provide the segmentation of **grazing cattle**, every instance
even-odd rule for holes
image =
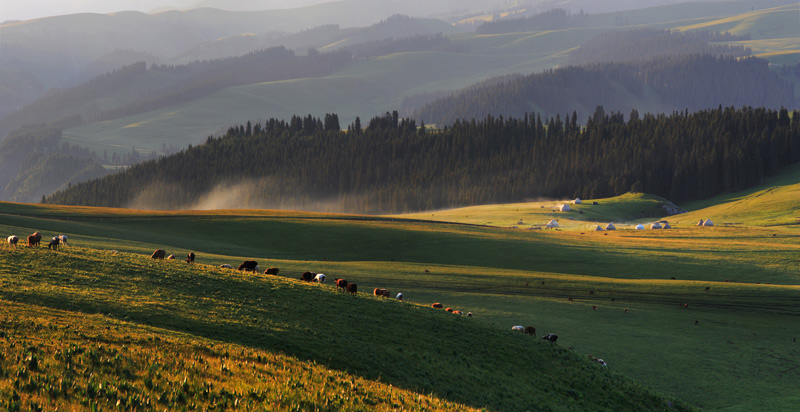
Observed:
[[[347,286],[347,292],[351,294],[356,295],[357,291],[357,284],[353,283],[349,283]]]
[[[444,309],[446,310],[445,311],[449,312],[453,312],[453,309],[449,307],[448,307]]]
[[[432,308],[436,308],[440,309],[443,308],[443,304],[437,302],[432,304]]]
[[[256,272],[258,267],[258,265],[256,261],[252,260],[245,260],[238,268],[238,270],[251,271]]]
[[[68,246],[68,238],[66,235],[60,234],[62,235],[58,235],[61,245]]]
[[[166,251],[162,249],[156,249],[151,256],[152,259],[164,259],[166,255]]]
[[[389,290],[381,288],[375,288],[373,292],[375,296],[386,297],[390,297],[391,294]]]
[[[558,337],[556,334],[550,333],[548,334],[541,339],[547,340],[551,342],[556,342]]]
[[[167,260],[175,260],[176,258],[174,254],[171,254],[166,257]]]
[[[468,312],[466,316],[468,317],[472,317],[473,316],[472,312]]]
[[[570,302],[574,302],[573,298],[571,297],[569,297],[568,300]]]
[[[36,246],[38,247],[40,243],[42,237],[41,233],[37,231],[27,237],[28,248],[29,247]]]
[[[396,295],[396,299],[400,301],[402,301],[404,297],[405,296],[401,293],[399,293]]]
[[[186,263],[194,263],[196,255],[193,252],[189,252],[187,255]]]
[[[347,291],[348,282],[344,279],[341,279],[335,278],[334,281],[337,287],[337,291],[340,289],[344,290],[342,291]]]
[[[16,248],[17,244],[19,240],[19,237],[14,235],[12,235],[7,238],[7,239],[9,246]]]
[[[452,313],[458,315],[463,315],[463,312],[459,310],[453,310]]]
[[[326,275],[319,273],[315,276],[314,280],[315,282],[320,283],[320,284],[325,282],[326,278]]]
[[[530,326],[526,326],[523,333],[531,335],[536,336],[536,331],[535,327]]]
[[[221,267],[220,268],[228,269],[232,269],[233,268],[232,265],[228,264],[223,264],[219,266]]]
[[[275,267],[270,267],[269,269],[268,267],[264,273],[264,274],[273,275],[277,275],[279,272],[279,268]]]
[[[511,327],[512,330],[515,331],[523,332],[524,331],[524,327],[521,325],[516,325]]]
[[[54,236],[48,244],[48,248],[49,248],[53,250],[58,250],[60,242],[60,240],[58,236]]]
[[[305,282],[312,282],[314,279],[316,275],[317,274],[309,271],[305,271],[301,276],[300,279]]]

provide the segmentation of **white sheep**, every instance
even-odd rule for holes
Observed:
[[[14,235],[12,235],[7,238],[7,240],[9,245],[15,248],[19,240],[18,236]]]
[[[317,273],[314,279],[314,281],[320,283],[324,283],[327,276],[321,273]]]

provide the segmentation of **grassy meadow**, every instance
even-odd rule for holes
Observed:
[[[358,379],[369,399],[397,399],[385,385],[429,396],[402,407],[426,409],[418,402],[431,402],[433,409],[472,407],[493,410],[630,409],[630,393],[646,390],[626,382],[619,391],[629,393],[602,407],[589,403],[621,374],[690,405],[724,411],[791,410],[797,400],[800,323],[800,289],[799,168],[794,168],[758,188],[686,205],[687,214],[665,217],[662,198],[632,193],[615,198],[587,200],[570,213],[554,212],[555,201],[483,206],[413,215],[383,217],[254,210],[225,210],[201,212],[162,212],[0,203],[0,234],[67,233],[71,245],[60,251],[2,248],[0,299],[9,310],[3,329],[26,341],[37,341],[14,318],[87,316],[95,329],[112,321],[126,335],[131,328],[178,342],[187,365],[194,346],[223,347],[241,363],[258,356],[286,355],[280,362],[313,361],[336,381]],[[295,280],[305,269],[351,280],[359,285],[359,298],[336,294],[332,285],[304,285]],[[278,278],[217,269],[222,262],[235,265],[248,258],[282,269]],[[555,348],[510,332],[511,325],[536,326],[539,335],[556,332],[560,337]],[[147,257],[157,246],[182,258],[190,250],[198,254],[196,266],[178,261],[153,262]],[[383,301],[368,295],[375,286],[404,293],[406,302]],[[476,315],[469,320],[428,308],[433,301]],[[667,219],[672,230],[633,230],[631,225]],[[620,230],[595,232],[592,225],[613,221]],[[610,364],[598,370],[584,359],[591,354]],[[332,401],[321,396],[294,400],[320,406]],[[90,344],[74,335],[58,339],[90,349]],[[339,407],[357,409],[371,401],[349,399]],[[556,231],[540,227],[554,217],[562,224]],[[712,218],[716,227],[696,227],[699,218]],[[157,355],[138,352],[129,363]],[[67,332],[58,327],[46,330],[58,337]],[[553,365],[555,356],[573,366]],[[255,390],[283,394],[279,388]],[[46,397],[28,399],[43,405]],[[379,407],[398,408],[388,401]]]

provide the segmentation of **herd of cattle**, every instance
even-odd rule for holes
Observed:
[[[68,246],[68,236],[61,234],[53,237],[48,244],[48,248],[55,250],[58,250],[61,245]],[[41,244],[42,235],[41,233],[37,231],[27,237],[27,247],[37,247]],[[20,238],[15,235],[10,235],[7,239],[9,246],[16,248]]]

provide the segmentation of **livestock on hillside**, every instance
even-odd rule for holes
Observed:
[[[460,310],[453,310],[452,313],[458,315],[463,315],[463,312]]]
[[[222,264],[221,266],[220,264],[220,268],[229,269],[233,269],[232,265],[228,264]]]
[[[344,291],[347,291],[348,282],[344,279],[334,278],[334,282],[337,287],[337,291],[340,289]]]
[[[250,271],[257,272],[259,267],[257,261],[251,260],[245,260],[238,268],[238,270]]]
[[[473,316],[472,312],[468,312],[466,315],[467,317],[471,317]]]
[[[556,334],[550,333],[548,334],[541,339],[547,340],[551,342],[556,342],[558,337]]]
[[[264,274],[273,275],[277,275],[279,272],[279,268],[275,267],[270,267],[269,269],[268,267],[264,273]]]
[[[404,297],[403,293],[397,293],[396,298],[397,300],[402,301]]]
[[[326,277],[326,275],[321,273],[317,273],[314,279],[315,282],[320,283],[320,284],[325,283]]]
[[[167,260],[175,260],[176,258],[174,254],[171,254],[166,257]]]
[[[536,336],[536,331],[535,327],[530,326],[526,326],[523,333],[531,335]]]
[[[193,252],[189,252],[187,255],[186,263],[194,263],[196,255]]]
[[[166,255],[166,251],[162,249],[156,249],[151,256],[152,259],[164,259]]]
[[[19,240],[19,237],[15,235],[12,235],[7,238],[8,245],[15,248],[16,248],[17,244]]]
[[[316,275],[315,273],[308,271],[306,271],[301,275],[300,280],[304,281],[305,282],[312,282],[314,279]]]
[[[375,296],[386,297],[390,297],[391,294],[389,290],[381,288],[375,288],[373,292]]]
[[[58,235],[60,242],[61,245],[64,246],[68,246],[68,239],[67,235],[59,234],[61,235]]]
[[[357,293],[357,284],[353,283],[349,283],[347,286],[347,292],[353,295],[356,295]]]
[[[54,236],[48,244],[48,248],[54,250],[58,250],[60,242],[60,240],[58,236]]]
[[[514,331],[523,332],[524,332],[524,327],[521,325],[515,325],[514,327],[513,325],[511,329]]]
[[[448,306],[445,310],[445,311],[450,312],[452,313],[453,311],[453,309],[449,307]]]
[[[436,303],[431,304],[432,308],[436,308],[441,309],[443,308],[443,304],[441,303],[436,302]]]
[[[42,236],[40,232],[37,231],[27,237],[28,248],[29,247],[36,246],[38,247],[40,243]]]

